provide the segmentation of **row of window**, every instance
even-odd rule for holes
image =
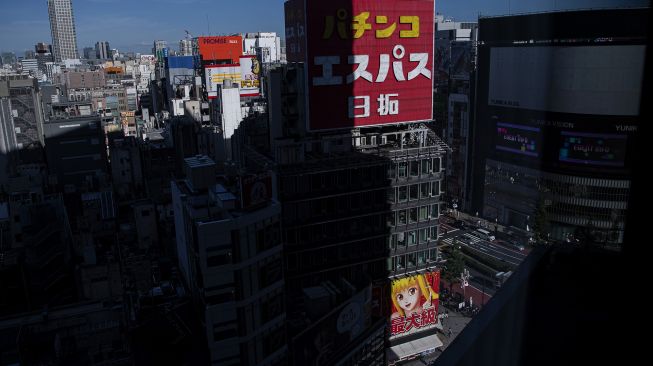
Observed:
[[[388,171],[388,177],[392,179],[398,178],[415,177],[424,176],[440,172],[441,168],[441,163],[440,158],[428,158],[419,160],[407,162],[401,162],[391,165]]]
[[[424,222],[437,219],[439,216],[439,203],[431,205],[416,207],[394,211],[388,215],[388,224],[393,227],[402,225],[418,223],[419,222]]]
[[[425,265],[437,261],[437,249],[433,248],[427,250],[410,253],[403,255],[395,256],[388,259],[387,263],[389,271],[395,271],[407,269],[415,269],[416,267]]]
[[[429,241],[434,241],[438,239],[438,226],[433,226],[431,227],[392,234],[388,239],[389,250],[403,249],[418,245],[427,243]]]
[[[440,181],[429,182],[389,188],[387,191],[388,202],[393,203],[401,203],[409,201],[414,201],[420,199],[425,199],[438,196],[440,193]]]

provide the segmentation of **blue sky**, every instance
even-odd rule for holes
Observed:
[[[80,54],[84,47],[93,46],[97,41],[108,40],[113,48],[149,53],[154,39],[162,39],[172,42],[172,47],[176,49],[180,39],[184,38],[186,29],[193,35],[212,34],[224,34],[263,31],[275,31],[283,36],[283,0],[73,0]],[[605,7],[617,5],[624,6],[646,6],[649,0],[436,0],[436,11],[459,21],[476,19],[480,15],[496,15],[560,9]],[[25,50],[32,49],[34,44],[41,41],[51,43],[46,0],[0,0],[0,51],[13,51],[22,56]]]

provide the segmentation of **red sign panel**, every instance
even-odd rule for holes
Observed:
[[[329,1],[307,1],[305,29],[306,33],[308,99],[310,130],[336,129],[431,120],[433,101],[434,0],[333,0]]]
[[[437,312],[439,301],[439,292],[440,272],[431,272],[391,281],[391,299],[392,305],[391,326],[391,337],[407,335],[416,332],[434,327],[437,322]]]
[[[213,36],[209,37],[198,37],[197,44],[200,56],[204,62],[213,61],[227,61],[231,64],[235,64],[239,62],[240,57],[243,53],[242,38],[241,36]]]

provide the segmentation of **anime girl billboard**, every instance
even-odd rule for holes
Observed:
[[[391,327],[391,336],[409,334],[424,328],[429,328],[437,323],[437,311],[439,300],[439,292],[440,272],[429,272],[431,273],[420,274],[392,281],[391,286],[391,300],[392,304]]]

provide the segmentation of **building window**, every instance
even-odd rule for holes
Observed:
[[[410,231],[407,233],[408,241],[408,246],[413,246],[417,244],[417,235],[416,231]]]
[[[435,249],[430,249],[428,252],[428,260],[432,262],[438,261],[437,260],[437,249],[433,248]]]
[[[427,221],[429,218],[429,213],[428,206],[423,206],[419,208],[419,221]]]
[[[439,217],[439,205],[437,204],[433,204],[435,205],[431,205],[431,219],[435,219]]]
[[[422,170],[422,174],[429,174],[431,170],[431,159],[423,159],[421,162],[422,167],[421,172]]]
[[[397,270],[406,268],[405,261],[405,256],[402,255],[395,258],[397,258]]]
[[[410,200],[417,200],[419,197],[419,185],[417,184],[410,186]]]
[[[429,191],[430,191],[429,183],[428,182],[426,183],[422,183],[420,186],[420,198],[428,198],[430,193]]]
[[[440,158],[433,158],[432,169],[433,173],[437,173],[440,172]]]
[[[398,201],[401,202],[406,202],[408,199],[408,187],[406,186],[401,186],[399,187],[398,188],[398,193],[399,193],[398,197]]]
[[[426,263],[427,251],[422,251],[418,253],[418,265],[425,265]]]
[[[419,161],[411,161],[410,164],[410,174],[412,177],[416,177],[419,176]]]
[[[405,233],[401,232],[399,233],[397,233],[397,248],[401,248],[401,249],[405,248],[406,244],[406,237]]]
[[[396,212],[393,211],[393,212],[388,213],[388,217],[387,221],[389,226],[393,227],[396,226]]]
[[[416,253],[411,253],[407,255],[407,268],[414,268],[416,265]]]
[[[432,188],[431,192],[431,196],[436,197],[434,196],[438,196],[440,194],[439,189],[439,181],[433,181],[432,184],[431,188]]]
[[[425,228],[426,229],[420,229],[419,232],[419,243],[422,244],[427,242],[427,234],[429,230]]]
[[[399,165],[399,178],[403,178],[407,177],[407,167],[408,163],[406,162],[400,162]]]
[[[409,222],[410,224],[417,223],[418,219],[418,210],[415,206],[415,208],[410,208],[409,211]]]
[[[402,210],[398,211],[398,224],[401,225],[406,225],[407,223],[407,215],[406,210]]]
[[[433,241],[434,241],[438,239],[438,226],[434,226],[430,228],[429,233],[429,239]]]

